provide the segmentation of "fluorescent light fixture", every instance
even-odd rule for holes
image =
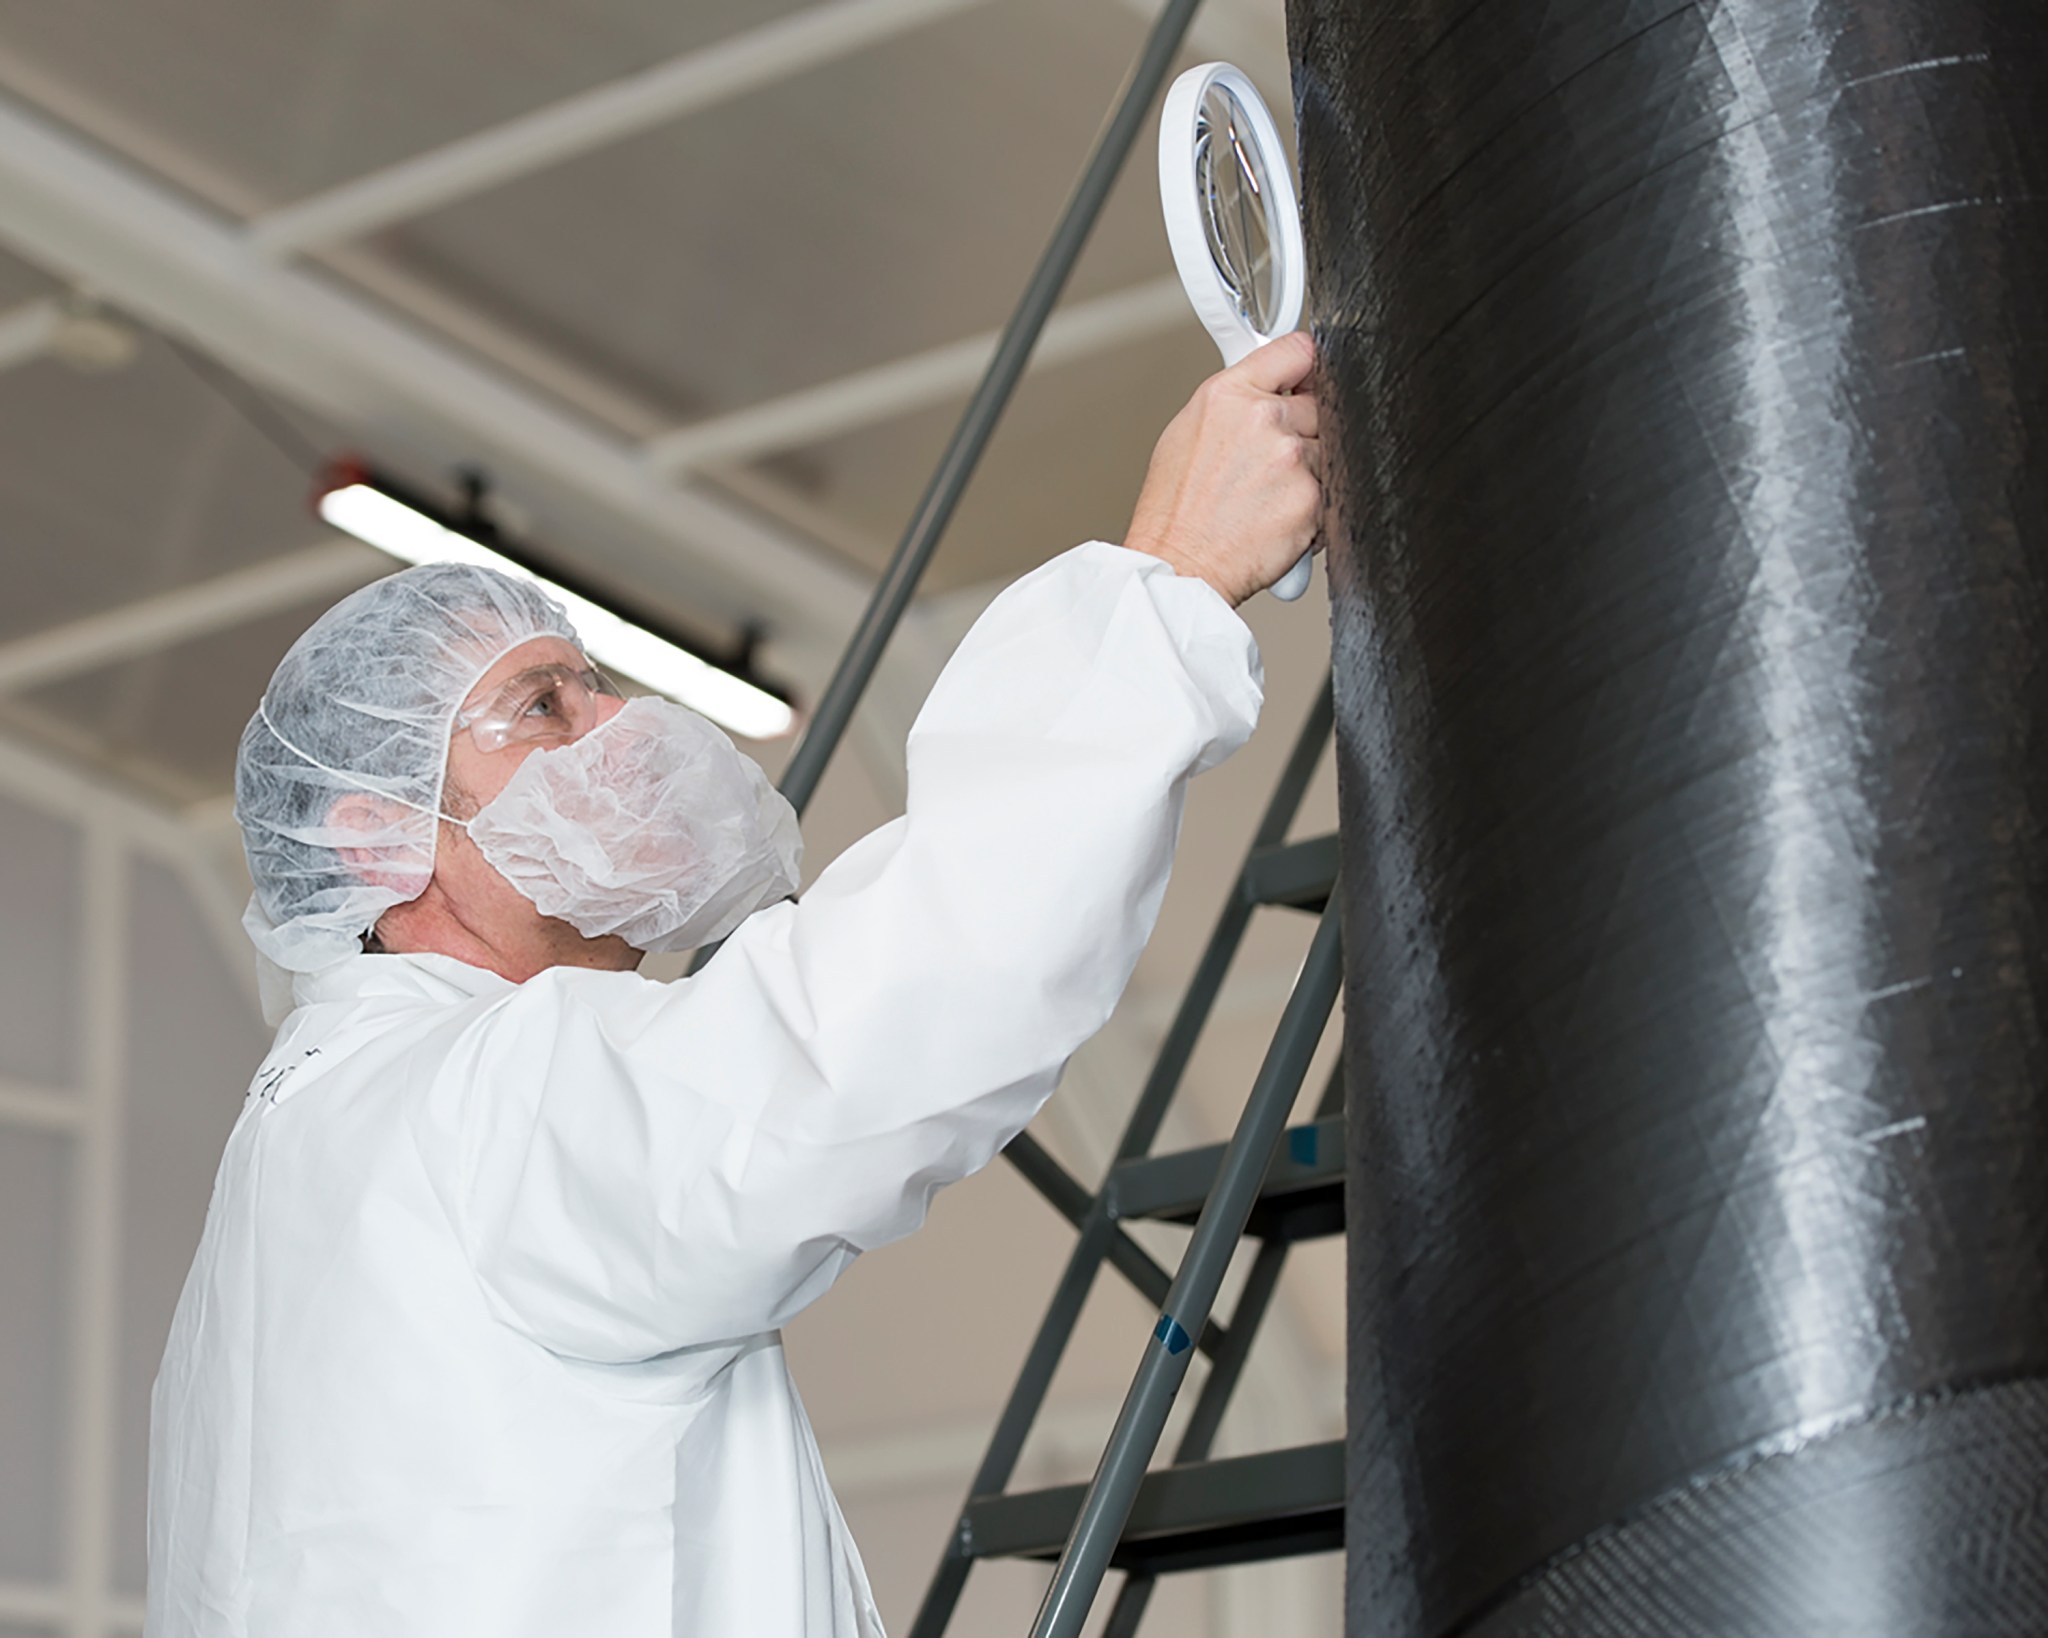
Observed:
[[[589,655],[598,662],[709,717],[737,735],[758,740],[780,737],[792,728],[795,714],[788,703],[742,677],[720,667],[529,570],[467,534],[447,526],[359,476],[355,475],[319,495],[316,508],[324,521],[409,564],[458,563],[491,568],[534,585],[563,607]]]

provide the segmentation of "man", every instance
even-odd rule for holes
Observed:
[[[962,643],[911,732],[907,813],[846,852],[796,903],[788,812],[728,744],[674,706],[612,697],[544,598],[479,570],[410,570],[357,592],[314,625],[284,660],[242,742],[237,799],[257,888],[249,923],[286,1016],[228,1147],[153,1398],[149,1638],[873,1638],[882,1630],[784,1361],[777,1331],[863,1250],[915,1230],[935,1189],[984,1165],[1042,1104],[1068,1055],[1109,1017],[1153,923],[1169,869],[1186,779],[1247,737],[1261,701],[1256,649],[1231,609],[1278,578],[1312,542],[1320,504],[1310,345],[1296,335],[1208,381],[1160,438],[1125,544],[1078,547],[1006,590]],[[704,942],[738,926],[715,961],[690,980],[658,985],[634,973],[642,949]]]

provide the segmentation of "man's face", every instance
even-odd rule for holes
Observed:
[[[499,794],[525,759],[535,751],[570,742],[617,713],[623,702],[614,696],[601,695],[591,698],[588,719],[553,723],[546,739],[508,738],[495,748],[485,749],[467,728],[455,728],[450,740],[444,810],[466,819]],[[510,686],[542,666],[559,666],[578,673],[588,668],[589,662],[574,644],[555,636],[530,639],[499,658],[470,690],[456,716],[462,721],[501,697]]]
[[[462,825],[442,822],[437,843],[433,878],[447,907],[464,926],[501,952],[529,947],[534,930],[546,925],[557,936],[578,939],[567,925],[550,921],[488,862]],[[608,695],[591,698],[588,720],[544,741],[509,739],[495,749],[483,750],[467,727],[451,733],[443,810],[459,818],[469,818],[500,793],[527,757],[550,746],[569,742],[615,715],[624,702]],[[580,672],[590,664],[573,643],[547,636],[523,643],[497,660],[470,691],[456,717],[492,701],[506,685],[537,667],[555,664]],[[516,981],[530,975],[516,964],[498,968]],[[634,959],[620,942],[621,965]]]

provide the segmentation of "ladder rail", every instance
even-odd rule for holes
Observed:
[[[1293,1245],[1285,1239],[1262,1241],[1232,1311],[1225,1349],[1215,1357],[1173,1456],[1176,1465],[1205,1460],[1210,1456],[1224,1416],[1244,1372],[1255,1337],[1275,1294]],[[1154,1573],[1135,1572],[1128,1575],[1118,1592],[1101,1638],[1134,1638],[1158,1579]],[[1330,1073],[1315,1113],[1319,1120],[1340,1112],[1343,1105],[1344,1079],[1341,1055]]]
[[[1225,1271],[1250,1217],[1262,1182],[1273,1163],[1308,1063],[1325,1030],[1342,976],[1340,905],[1333,901],[1320,918],[1311,948],[1181,1264],[1166,1306],[1155,1328],[1034,1624],[1031,1638],[1079,1638],[1192,1357],[1190,1337],[1207,1320]]]
[[[1250,1353],[1250,1343],[1278,1286],[1291,1247],[1284,1241],[1262,1242],[1232,1313],[1230,1345],[1217,1357],[1196,1398],[1192,1417],[1174,1453],[1175,1465],[1206,1459]],[[1130,1573],[1118,1591],[1102,1638],[1133,1638],[1158,1580],[1152,1573]]]

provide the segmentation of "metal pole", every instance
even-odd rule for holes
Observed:
[[[1039,335],[1082,250],[1127,155],[1172,64],[1199,0],[1169,0],[1154,26],[980,384],[967,407],[849,645],[781,779],[781,791],[800,814],[805,809],[939,541],[1024,370]]]
[[[1192,1357],[1191,1330],[1204,1324],[1277,1149],[1296,1094],[1334,1003],[1340,977],[1341,941],[1338,905],[1334,899],[1319,924],[1304,966],[1202,1214],[1032,1630],[1032,1638],[1078,1638]]]
[[[1215,1357],[1174,1455],[1175,1466],[1207,1459],[1286,1264],[1291,1246],[1286,1240],[1263,1240],[1231,1314],[1226,1348]],[[1134,1638],[1157,1582],[1156,1574],[1133,1573],[1120,1588],[1101,1638]],[[1316,1113],[1317,1120],[1339,1112],[1343,1105],[1344,1083],[1341,1055],[1330,1074]]]
[[[1229,1344],[1215,1360],[1198,1394],[1190,1421],[1174,1453],[1175,1466],[1204,1460],[1209,1456],[1223,1417],[1244,1370],[1254,1338],[1277,1287],[1291,1248],[1285,1240],[1262,1241],[1230,1319]],[[1133,1573],[1119,1589],[1101,1638],[1134,1638],[1158,1578],[1152,1573]]]

